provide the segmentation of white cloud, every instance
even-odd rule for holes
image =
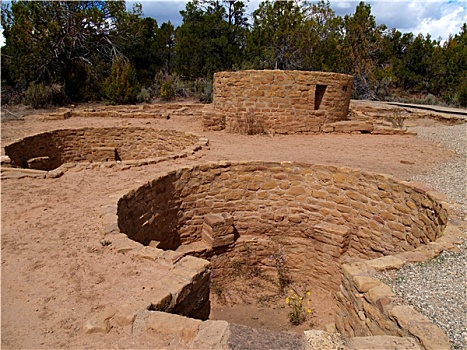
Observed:
[[[443,40],[447,40],[450,34],[454,34],[459,33],[461,28],[462,24],[466,22],[466,9],[461,6],[456,7],[458,8],[446,10],[446,8],[441,11],[441,15],[439,18],[427,17],[423,18],[417,25],[417,26],[408,30],[412,32],[416,35],[419,33],[426,35],[428,33],[435,39],[439,38],[439,36]]]
[[[371,12],[375,17],[378,24],[384,24],[389,28],[395,28],[404,33],[411,32],[415,35],[422,33],[423,35],[430,34],[432,38],[436,39],[440,37],[445,40],[452,34],[459,33],[462,23],[466,22],[467,14],[467,2],[464,0],[397,0],[389,0],[381,1],[371,0],[366,2],[371,5]],[[344,14],[353,14],[359,1],[354,1],[351,11]],[[335,10],[337,14],[344,15],[339,13],[338,7],[334,8],[335,2],[331,1],[331,7]]]
[[[3,28],[0,27],[0,47],[3,47],[5,44],[5,39],[3,35]]]

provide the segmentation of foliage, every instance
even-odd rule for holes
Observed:
[[[386,120],[390,122],[394,128],[398,128],[402,129],[403,128],[406,117],[402,114],[402,110],[397,110],[391,115],[386,116]]]
[[[308,315],[312,314],[312,310],[310,306],[310,300],[311,292],[307,291],[304,293],[299,293],[296,288],[292,287],[289,291],[289,296],[287,296],[285,300],[288,307],[290,308],[288,316],[289,316],[289,321],[294,325],[298,325],[304,322]]]
[[[2,92],[14,92],[1,100],[15,101],[28,91],[28,99],[38,99],[45,88],[59,85],[63,94],[72,101],[112,100],[112,104],[121,101],[145,101],[162,93],[163,97],[195,97],[204,102],[210,102],[212,97],[212,80],[214,72],[244,69],[289,69],[330,71],[354,75],[353,98],[386,100],[417,96],[429,96],[427,102],[467,106],[467,23],[461,27],[459,33],[451,36],[443,43],[429,35],[406,33],[377,24],[370,5],[362,2],[357,5],[353,14],[341,17],[334,13],[328,0],[311,1],[262,1],[253,12],[249,23],[245,0],[190,0],[182,12],[183,22],[177,29],[169,22],[159,25],[155,19],[144,17],[142,5],[137,3],[128,11],[124,1],[14,1],[2,3],[1,23],[6,44],[1,51]],[[61,98],[52,98],[46,103],[61,103]],[[118,63],[121,72],[117,73],[116,62],[122,60],[129,65]]]
[[[151,102],[152,96],[151,90],[144,87],[142,87],[140,91],[136,97],[136,100],[141,103],[147,103]]]
[[[231,69],[233,65],[241,60],[242,56],[244,38],[247,22],[245,15],[245,4],[240,1],[199,1],[195,0],[186,4],[186,9],[180,12],[183,18],[183,24],[175,30],[175,62],[174,71],[185,79],[192,80],[198,78],[211,78],[214,72]]]
[[[139,89],[135,71],[130,63],[119,57],[114,62],[112,65],[110,74],[104,82],[103,87],[105,96],[108,102],[112,104],[130,104],[136,102],[136,99]]]
[[[57,84],[47,85],[42,83],[34,84],[36,83],[31,83],[26,91],[24,100],[25,104],[29,105],[33,108],[37,109],[55,105],[63,105],[67,100],[66,96],[63,90],[63,87]]]
[[[173,100],[175,96],[175,92],[171,82],[169,81],[163,83],[160,89],[160,97],[165,100],[168,101]]]

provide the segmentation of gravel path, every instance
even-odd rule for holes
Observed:
[[[395,273],[386,273],[384,279],[404,302],[412,305],[438,325],[448,334],[454,349],[467,349],[467,241],[463,242],[458,253],[444,252],[434,259],[426,263],[410,264]],[[457,218],[463,232],[467,234],[466,225],[467,201],[466,190],[467,124],[445,127],[421,127],[413,128],[420,138],[437,142],[449,149],[455,150],[458,155],[455,159],[436,168],[428,173],[413,178],[412,180],[422,182],[447,195],[450,202],[459,204],[458,208],[459,218]]]

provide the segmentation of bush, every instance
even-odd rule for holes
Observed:
[[[213,92],[213,83],[212,79],[198,78],[196,80],[194,84],[194,97],[196,97],[201,102],[206,103],[210,103],[212,102]]]
[[[47,85],[41,83],[35,84],[37,83],[32,82],[29,86],[25,93],[24,103],[30,105],[33,109],[43,108],[49,106],[61,106],[65,104],[68,100],[62,85],[57,84]]]
[[[457,92],[457,102],[460,106],[465,107],[467,107],[467,77],[465,77],[459,86]]]
[[[112,104],[130,104],[136,102],[139,89],[139,85],[137,80],[135,71],[131,64],[122,58],[117,58],[112,65],[110,75],[104,81],[103,87],[105,99]]]
[[[175,97],[176,96],[175,91],[173,87],[173,85],[171,81],[167,81],[163,83],[162,84],[160,88],[160,97],[165,100],[168,101],[173,100]]]
[[[152,96],[152,91],[143,87],[140,91],[137,96],[137,101],[141,103],[147,103],[151,102]]]

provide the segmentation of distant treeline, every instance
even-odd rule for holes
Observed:
[[[142,6],[138,4],[128,11],[124,1],[16,1],[2,5],[1,22],[6,43],[1,52],[2,103],[26,102],[36,107],[74,102],[103,100],[112,103],[129,103],[150,101],[154,97],[169,99],[179,96],[198,98],[203,101],[209,101],[212,93],[212,77],[214,72],[250,69],[283,69],[329,71],[354,75],[353,98],[389,100],[418,100],[422,102],[467,106],[467,26],[465,22],[457,35],[451,36],[443,43],[429,35],[405,33],[376,24],[370,5],[360,2],[353,15],[336,16],[328,1],[262,1],[249,20],[245,2],[232,0],[214,1],[195,1],[186,4],[185,10],[181,11],[184,23],[176,29],[170,22],[159,25],[155,19],[143,17]]]

